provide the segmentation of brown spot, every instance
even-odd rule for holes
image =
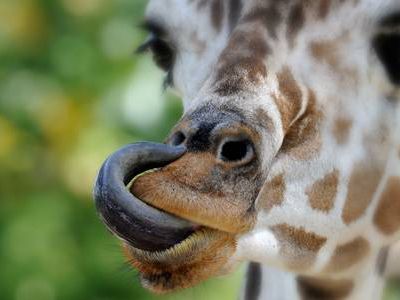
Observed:
[[[389,235],[393,234],[400,229],[400,177],[390,177],[387,182],[384,190],[380,198],[379,203],[374,215],[374,222],[378,229],[383,233]]]
[[[232,35],[227,46],[222,53],[220,58],[215,80],[216,84],[215,92],[221,96],[227,96],[235,94],[245,89],[249,83],[256,84],[262,81],[267,75],[267,71],[264,60],[266,56],[270,51],[268,44],[260,33],[256,30],[249,32],[244,32],[237,29]]]
[[[230,30],[231,32],[237,23],[241,15],[242,9],[242,4],[241,0],[230,0],[229,3],[229,13],[228,15],[229,25]]]
[[[228,96],[236,94],[241,91],[245,90],[247,85],[251,83],[253,84],[260,83],[262,79],[266,77],[267,73],[266,67],[263,61],[257,59],[253,57],[238,57],[235,64],[228,64],[219,69],[217,74],[217,78],[221,78],[221,80],[217,82],[217,86],[214,90],[214,92],[221,96]],[[242,72],[246,72],[243,75]]]
[[[349,296],[352,291],[354,287],[354,283],[349,280],[335,280],[331,279],[315,278],[301,276],[297,278],[297,286],[302,300],[316,300],[320,299],[327,300],[336,300],[343,299]]]
[[[261,210],[265,210],[268,212],[275,206],[281,205],[284,199],[285,188],[286,188],[285,184],[284,175],[280,174],[269,181],[264,185],[260,193],[259,199],[256,206],[257,211]]]
[[[349,224],[355,221],[363,215],[370,204],[382,177],[384,171],[382,167],[368,160],[365,160],[357,164],[353,170],[349,181],[346,201],[342,213],[342,218],[345,224]]]
[[[322,144],[321,135],[319,126],[322,118],[322,114],[316,107],[316,102],[314,93],[310,90],[309,97],[308,106],[305,113],[290,127],[285,137],[280,151],[282,154],[289,155],[296,159],[303,160],[311,159],[317,157]]]
[[[361,237],[358,237],[352,241],[342,245],[337,246],[329,263],[325,269],[325,271],[329,273],[334,272],[338,272],[343,271],[355,265],[361,261],[366,257],[370,250],[370,246],[368,241]]]
[[[338,53],[337,54],[338,48],[337,50],[338,45],[336,40],[332,40],[334,41],[318,41],[310,43],[310,50],[313,57],[317,60],[321,62],[327,63],[330,67],[335,68],[336,68],[339,62]]]
[[[314,263],[317,253],[326,242],[326,238],[318,235],[312,232],[308,232],[303,229],[290,226],[286,224],[282,224],[274,226],[271,228],[280,244],[280,253],[285,260],[289,268],[296,270],[303,270],[309,268]]]
[[[322,211],[328,213],[333,207],[335,198],[337,193],[339,172],[335,170],[328,174],[323,178],[317,181],[311,186],[307,188],[306,193],[309,198],[310,204],[313,209]]]
[[[342,214],[343,221],[347,224],[351,223],[362,217],[370,204],[382,179],[387,163],[387,158],[389,154],[390,146],[390,141],[388,137],[389,129],[385,121],[381,121],[376,124],[375,130],[371,131],[364,137],[363,144],[365,151],[364,158],[356,164],[349,179],[347,197]]]
[[[288,67],[284,67],[281,72],[278,73],[277,76],[279,87],[280,95],[276,97],[276,103],[281,114],[282,121],[285,132],[287,130],[291,123],[298,114],[301,108],[302,104],[302,92]]]
[[[221,55],[220,60],[225,63],[229,60],[232,64],[237,57],[238,56],[243,56],[244,51],[251,52],[252,56],[258,59],[264,59],[271,51],[266,41],[263,36],[262,32],[256,28],[251,31],[247,31],[237,30],[233,33],[229,40],[228,44]]]
[[[197,4],[197,9],[200,10],[204,8],[205,8],[205,7],[209,2],[209,0],[189,0],[190,3],[192,3],[196,2]]]
[[[358,78],[358,73],[357,69],[352,66],[346,65],[343,59],[341,59],[341,55],[343,55],[340,50],[342,45],[348,42],[349,36],[349,32],[344,32],[339,36],[333,39],[329,40],[311,42],[309,46],[310,51],[312,56],[318,61],[322,63],[327,65],[331,71],[335,73],[341,83],[353,86],[357,84]]]
[[[211,16],[212,24],[214,28],[217,32],[221,31],[222,25],[224,11],[223,13],[224,8],[223,1],[224,0],[213,0],[213,2],[211,8]]]
[[[338,144],[341,145],[345,144],[347,142],[352,124],[352,121],[348,119],[343,117],[339,117],[337,120],[336,118],[333,129],[333,134]]]
[[[295,40],[296,37],[299,32],[303,26],[305,21],[305,18],[303,8],[303,2],[302,4],[301,1],[295,5],[290,12],[289,16],[288,21],[287,33],[290,47],[293,47]]]
[[[384,276],[386,269],[388,259],[389,251],[390,248],[388,247],[383,247],[379,252],[378,254],[376,266],[376,270],[378,275],[382,277]]]
[[[318,17],[322,20],[323,20],[328,16],[330,9],[331,4],[331,0],[320,0],[318,13]]]
[[[275,5],[271,5],[271,6],[267,8],[263,7],[255,7],[247,14],[243,18],[243,22],[246,23],[261,22],[265,27],[269,33],[271,37],[275,39],[277,36],[277,27],[281,24],[282,20],[282,16],[281,14]]]

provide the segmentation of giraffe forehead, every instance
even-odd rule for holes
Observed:
[[[340,31],[348,25],[337,24],[333,25],[328,21],[340,13],[342,6],[346,6],[346,10],[351,12],[355,11],[357,1],[329,1],[325,0],[305,1],[294,0],[286,1],[230,0],[226,1],[218,0],[151,0],[148,7],[147,14],[148,18],[155,19],[168,29],[172,40],[176,42],[178,62],[174,69],[174,78],[176,86],[185,98],[194,98],[207,79],[211,78],[213,90],[218,96],[233,96],[250,87],[262,86],[271,69],[267,60],[272,61],[277,65],[285,62],[284,56],[298,46],[299,40],[304,43],[303,33],[308,26],[315,27],[311,31],[326,31],[325,37],[336,36],[331,31],[331,26]],[[335,64],[337,73],[345,72],[349,76],[358,77],[351,68],[345,68],[336,63],[339,59],[339,41],[333,40],[315,43],[310,45],[308,63],[317,64]],[[330,42],[335,44],[334,50],[327,46]],[[280,71],[272,69],[273,73]],[[314,42],[310,40],[305,43]]]
[[[149,17],[157,19],[163,23],[168,27],[180,26],[179,30],[184,30],[189,26],[193,26],[200,31],[209,30],[208,26],[213,29],[216,33],[220,33],[225,27],[232,30],[240,18],[243,6],[243,0],[166,0],[152,0],[148,3],[146,15]],[[200,24],[199,22],[199,17],[205,17]],[[170,32],[179,36],[180,32]]]

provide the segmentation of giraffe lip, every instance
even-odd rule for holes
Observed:
[[[199,225],[195,225],[192,232],[184,238],[179,240],[165,248],[155,249],[148,250],[139,248],[127,241],[125,241],[126,245],[132,248],[133,251],[137,253],[139,252],[142,254],[146,255],[146,260],[161,262],[162,259],[170,260],[171,257],[176,256],[179,252],[182,256],[187,252],[190,247],[194,247],[195,244],[200,243],[204,239],[204,235],[209,231],[216,231],[204,226]]]
[[[127,186],[136,175],[153,168],[165,166],[183,155],[187,150],[183,147],[177,147],[161,144],[143,142],[126,146],[117,151],[106,160],[101,169],[95,184],[94,197],[97,210],[102,220],[110,231],[133,247],[145,251],[155,252],[163,251],[180,243],[194,233],[198,226],[188,221],[153,207],[140,200],[128,191]]]
[[[140,249],[128,241],[126,241],[128,245],[132,247],[145,253],[146,252],[151,255],[152,252],[158,255],[164,255],[168,256],[170,252],[175,252],[179,249],[183,248],[189,244],[194,244],[196,240],[198,240],[203,232],[204,232],[208,229],[206,226],[194,223],[193,221],[186,220],[191,223],[193,227],[192,226],[193,231],[184,238],[177,240],[172,244],[168,247],[164,249],[158,249],[151,251],[144,249]],[[158,211],[171,215],[179,219],[185,220],[187,219],[182,218],[160,208],[156,207],[137,197],[132,193],[135,197],[147,205],[153,208]],[[150,169],[139,174],[132,179],[129,185],[131,187],[135,180],[140,177],[150,173],[155,172],[160,169],[159,167],[157,168]]]
[[[221,233],[221,231],[216,230],[203,226],[199,225],[189,236],[166,249],[155,251],[148,251],[139,249],[130,243],[125,243],[125,245],[134,256],[137,259],[143,263],[156,264],[164,264],[168,265],[177,263],[186,257],[188,259],[198,251],[203,246],[209,243],[213,238],[217,234]]]

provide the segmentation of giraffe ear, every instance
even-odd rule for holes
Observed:
[[[400,12],[397,12],[385,17],[380,23],[380,29],[376,35],[373,40],[373,46],[378,56],[384,67],[391,82],[396,85],[400,85]]]

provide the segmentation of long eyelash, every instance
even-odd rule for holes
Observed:
[[[167,73],[167,74],[164,79],[162,87],[163,87],[163,91],[167,90],[169,87],[173,87],[173,75],[172,70],[169,70]]]
[[[151,37],[147,40],[135,50],[136,55],[137,54],[141,54],[146,52],[149,51],[152,46],[153,42],[154,44],[155,38],[153,37]],[[162,87],[163,91],[167,90],[169,87],[173,87],[173,74],[172,70],[168,70],[166,75],[163,81]]]
[[[150,33],[150,35],[144,43],[138,47],[135,51],[136,54],[141,54],[147,52],[153,52],[153,59],[155,59],[157,65],[167,73],[163,81],[162,87],[163,91],[173,86],[173,76],[172,67],[173,69],[174,52],[173,48],[164,41],[163,42],[163,38],[166,34],[162,26],[153,20],[147,20],[138,25],[139,27],[146,31]],[[163,61],[156,58],[165,58],[165,53],[164,56],[157,56],[158,52],[154,50],[153,46],[159,49],[161,45],[165,46],[164,50],[169,47],[172,56],[171,59],[171,67],[165,67]]]
[[[139,27],[148,32],[158,37],[162,37],[165,35],[165,31],[162,26],[155,21],[153,20],[146,20],[139,24]]]
[[[141,54],[147,52],[150,48],[154,42],[155,40],[155,36],[151,35],[148,39],[135,50],[135,54]]]

